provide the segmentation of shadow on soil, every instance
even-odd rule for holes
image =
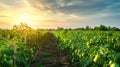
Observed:
[[[70,67],[70,63],[69,60],[71,59],[68,59],[67,52],[65,51],[61,51],[58,47],[58,46],[60,42],[60,40],[56,38],[54,34],[50,32],[47,32],[47,33],[43,35],[43,39],[41,41],[41,46],[40,47],[42,48],[40,48],[36,57],[32,63],[31,63],[30,67]]]

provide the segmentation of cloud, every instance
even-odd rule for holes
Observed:
[[[115,21],[117,22],[116,24],[120,24],[117,21],[119,21],[120,13],[120,0],[0,0],[0,24],[5,24],[2,22],[6,22],[13,23],[13,21],[16,17],[21,15],[28,14],[33,17],[34,26],[53,27],[57,26],[70,27],[76,27],[89,25],[93,26],[96,25],[100,24],[104,24],[103,22],[113,23]]]
[[[108,0],[110,1],[104,0],[28,0],[28,1],[31,5],[33,7],[39,10],[50,11],[53,13],[57,13],[61,12],[65,14],[69,14],[84,15],[91,15],[99,13],[105,10],[106,9],[108,9],[108,6],[112,8],[113,7],[116,5],[116,9],[118,7],[119,3],[117,2],[120,2],[120,1]],[[112,5],[113,4],[115,5]]]
[[[19,8],[23,6],[22,2],[24,1],[22,0],[0,0],[0,3],[2,3],[6,5],[7,5],[12,8],[13,7],[19,7]]]

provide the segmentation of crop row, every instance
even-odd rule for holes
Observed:
[[[68,52],[68,54],[71,58],[71,62],[74,67],[119,67],[120,61],[120,34],[119,34],[120,32],[110,31],[75,31],[61,30],[63,31],[58,31],[54,32],[54,33],[59,40],[61,40],[60,45],[59,43],[59,48],[62,50],[67,50]]]

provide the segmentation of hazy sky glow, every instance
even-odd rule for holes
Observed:
[[[19,24],[21,22],[25,22],[33,28],[55,28],[59,27],[70,28],[84,27],[88,25],[92,27],[97,26],[101,24],[103,24],[107,26],[112,26],[119,27],[120,29],[120,0],[0,0],[0,28],[13,28],[11,27],[15,24]]]

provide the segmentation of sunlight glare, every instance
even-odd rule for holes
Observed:
[[[32,21],[31,15],[28,15],[24,14],[24,15],[17,16],[14,23],[16,24],[20,24],[21,22],[24,23],[31,24],[31,20]]]

